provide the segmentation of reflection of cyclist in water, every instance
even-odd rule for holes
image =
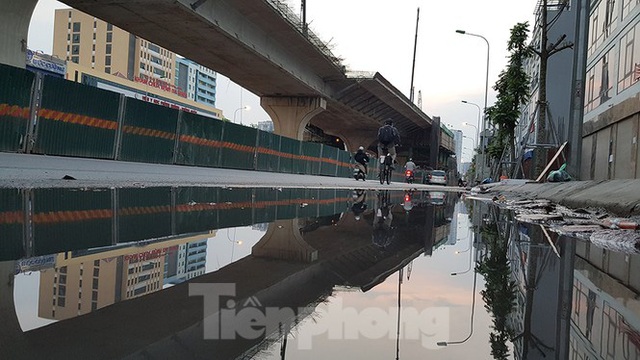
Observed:
[[[351,209],[354,215],[356,221],[360,220],[362,213],[366,210],[367,206],[366,201],[366,190],[358,189],[353,191],[353,203]]]
[[[389,191],[382,191],[377,193],[376,204],[376,211],[373,223],[373,236],[372,240],[374,244],[382,249],[384,249],[390,245],[393,239],[394,231],[392,226],[393,214],[391,210],[392,206],[390,202],[390,198]]]

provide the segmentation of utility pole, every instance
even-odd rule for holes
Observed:
[[[306,0],[301,0],[301,4],[302,22],[302,26],[303,34],[305,38],[308,36],[308,28],[306,18]]]
[[[414,80],[415,62],[416,58],[417,42],[418,35],[419,13],[419,7],[417,8],[416,27],[414,45],[413,60],[412,64],[411,81],[410,90],[410,94],[409,98],[411,103],[413,104],[414,96]]]

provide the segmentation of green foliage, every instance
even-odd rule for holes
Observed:
[[[476,271],[484,276],[486,282],[485,287],[481,294],[485,303],[485,307],[493,316],[492,334],[490,334],[491,352],[495,359],[508,359],[508,348],[506,344],[507,340],[511,338],[513,334],[507,325],[507,318],[512,311],[515,305],[516,293],[516,284],[511,278],[511,267],[507,256],[508,246],[508,238],[501,237],[496,224],[492,223],[481,228],[482,238],[487,242],[488,256],[478,263],[476,267]]]
[[[529,89],[530,79],[524,69],[525,60],[534,54],[526,44],[528,33],[528,22],[516,24],[511,30],[511,34],[507,48],[510,53],[509,62],[506,69],[501,72],[498,80],[492,88],[498,93],[495,104],[486,111],[488,121],[497,128],[498,141],[490,145],[494,148],[488,150],[492,158],[499,159],[505,146],[508,145],[512,152],[511,156],[513,157],[513,146],[515,142],[514,132],[520,118],[520,107],[526,104],[530,98]]]

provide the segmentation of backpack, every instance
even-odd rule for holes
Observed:
[[[393,127],[389,125],[385,125],[379,129],[378,135],[378,139],[381,143],[386,145],[393,142],[395,137],[394,134]]]

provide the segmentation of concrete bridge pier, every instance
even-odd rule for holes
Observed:
[[[2,10],[0,13],[0,63],[22,68],[26,67],[26,56],[28,33],[29,26],[33,12],[38,0],[22,0],[18,1],[12,0],[0,0],[0,7]]]
[[[283,260],[290,260],[306,262],[312,262],[318,259],[318,251],[309,245],[302,237],[297,219],[289,219],[285,220],[278,220],[270,224],[266,233],[259,242],[254,245],[251,252],[253,256],[273,258]]]
[[[261,106],[270,116],[274,124],[274,133],[279,135],[302,140],[305,127],[313,117],[326,109],[327,104],[325,99],[317,97],[261,97]]]
[[[14,285],[15,261],[0,262],[0,337],[4,344],[12,344],[16,345],[21,341],[23,332],[22,332],[16,312],[14,298]],[[8,349],[0,349],[0,358],[10,358],[4,356]]]

